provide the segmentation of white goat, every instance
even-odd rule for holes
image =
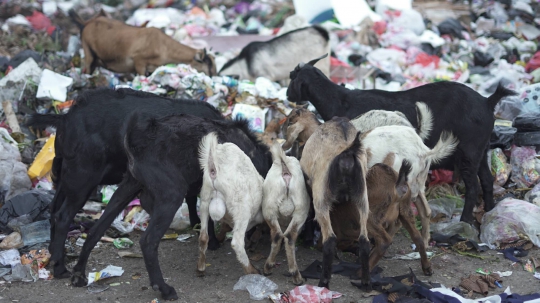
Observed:
[[[399,111],[371,110],[351,120],[352,123],[358,131],[364,133],[377,127],[383,126],[394,125],[409,126],[407,127],[415,128],[413,126],[403,113]],[[432,118],[432,114],[427,105],[423,102],[416,102],[417,121],[418,125],[416,131],[419,136],[424,140],[428,138],[431,131],[433,123]]]
[[[208,245],[208,215],[214,220],[223,222],[234,228],[231,245],[246,274],[258,274],[259,272],[250,262],[244,247],[244,238],[246,231],[254,226],[263,222],[261,207],[264,181],[253,165],[251,160],[239,147],[232,143],[218,144],[217,134],[213,132],[205,136],[201,141],[199,149],[199,160],[203,175],[203,183],[200,195],[200,209],[201,227],[199,241],[199,252],[198,268],[199,274],[204,274],[206,263],[205,253]]]
[[[264,267],[264,274],[269,275],[275,264],[275,260],[284,238],[289,270],[289,272],[292,276],[294,284],[299,285],[304,282],[297,266],[295,254],[295,244],[297,237],[303,226],[307,218],[310,206],[310,198],[307,191],[303,174],[299,161],[295,158],[286,156],[279,143],[275,142],[271,147],[273,163],[264,181],[262,209],[263,216],[271,230],[271,251]],[[283,234],[281,226],[289,225]]]
[[[422,224],[422,236],[427,248],[429,237],[429,224],[431,215],[431,211],[425,195],[425,185],[431,163],[435,163],[452,154],[459,142],[451,133],[443,132],[439,140],[433,149],[428,148],[412,128],[406,126],[394,125],[377,127],[367,132],[362,135],[362,143],[366,150],[368,167],[372,167],[375,163],[382,163],[388,154],[395,153],[394,161],[392,166],[394,170],[399,171],[402,161],[405,159],[409,161],[411,165],[411,172],[408,177],[408,182],[411,192],[411,199],[414,201],[420,215]]]

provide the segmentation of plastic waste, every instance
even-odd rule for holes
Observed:
[[[490,55],[486,53],[484,53],[480,51],[475,51],[473,54],[474,58],[474,62],[475,66],[480,66],[485,67],[492,63],[494,60],[494,58]]]
[[[107,186],[103,186],[101,190],[102,196],[102,201],[103,203],[108,204],[112,196],[118,187],[117,185],[105,185]]]
[[[439,198],[432,200],[428,201],[429,206],[431,209],[431,217],[433,218],[437,218],[441,219],[448,218],[448,219],[452,218],[452,216],[455,210],[456,206],[456,201],[455,199],[445,198]]]
[[[322,303],[330,303],[334,299],[340,298],[342,294],[338,292],[328,290],[327,288],[310,285],[301,285],[303,286],[298,286],[289,292],[277,294],[271,294],[270,299],[274,302],[278,303],[299,302]]]
[[[493,148],[497,147],[508,148],[511,144],[517,131],[517,129],[513,127],[509,127],[504,125],[495,125],[490,138],[490,147]]]
[[[133,241],[128,238],[116,238],[115,240],[114,238],[113,244],[116,248],[120,249],[124,249],[129,248],[134,245]]]
[[[535,146],[536,148],[540,148],[540,131],[536,131],[538,132],[517,132],[514,137],[514,144],[520,146]]]
[[[5,238],[4,238],[0,244],[0,249],[5,250],[10,249],[23,247],[24,245],[20,233],[16,232],[13,232]]]
[[[73,83],[73,79],[63,76],[52,71],[48,69],[44,69],[41,78],[36,95],[36,98],[48,98],[59,101],[64,102],[66,101],[67,93],[67,88]]]
[[[525,196],[525,199],[534,204],[540,207],[540,183],[536,185],[535,185],[532,190],[528,192]]]
[[[121,267],[110,265],[107,266],[107,267],[102,270],[98,272],[94,272],[88,273],[88,284],[86,285],[89,285],[100,280],[106,279],[107,278],[121,276],[124,272],[125,271]]]
[[[169,228],[178,231],[183,230],[189,227],[190,226],[189,215],[189,211],[187,205],[187,203],[183,203],[182,205],[177,211]]]
[[[531,147],[523,147],[513,146],[511,153],[511,161],[512,171],[511,180],[517,184],[518,188],[528,188],[540,181],[540,173],[536,169],[536,165],[535,161],[536,153],[535,148]]]
[[[453,235],[458,234],[465,238],[470,239],[474,241],[479,242],[478,234],[479,234],[478,230],[473,226],[465,222],[451,222],[447,223],[443,223],[431,224],[431,230],[435,233],[439,233],[445,235]]]
[[[3,266],[9,265],[13,267],[14,265],[22,263],[21,262],[21,258],[19,253],[17,249],[8,249],[10,250],[0,251],[0,264],[5,265]]]
[[[420,260],[421,258],[420,253],[418,252],[415,252],[411,253],[403,255],[396,255],[391,259],[406,260]],[[434,253],[432,252],[426,252],[427,256],[429,257],[433,256]]]
[[[516,117],[513,122],[513,127],[515,127],[518,131],[523,132],[527,132],[540,131],[540,120],[538,115],[537,114],[529,113],[525,113]]]
[[[407,10],[402,10],[400,16],[392,21],[392,25],[410,30],[419,36],[426,30],[423,18],[421,14],[417,11],[413,9],[405,9]]]
[[[9,226],[18,226],[40,220],[50,219],[50,214],[48,210],[48,207],[53,197],[53,193],[37,190],[31,190],[14,197],[7,201],[0,209],[0,230],[5,233],[10,233],[14,230]],[[28,215],[30,219],[26,218],[19,218],[24,215]],[[11,222],[12,220],[18,218],[18,220]]]
[[[494,181],[497,185],[502,186],[507,182],[511,169],[511,165],[507,161],[507,159],[503,152],[501,148],[496,148],[491,151],[491,172],[495,179]]]
[[[232,290],[247,290],[250,294],[250,299],[255,300],[264,300],[278,288],[278,285],[267,278],[265,276],[252,274],[242,276],[234,286]]]
[[[12,139],[10,135],[5,136],[2,131],[0,138],[0,204],[1,204],[17,195],[21,194],[29,190],[32,185],[27,173],[26,165],[21,162],[21,156],[17,147],[9,143]],[[0,223],[1,221],[1,210],[0,212]],[[4,128],[0,128],[0,130],[5,130]]]
[[[14,282],[18,281],[27,282],[33,282],[37,281],[37,275],[35,279],[32,273],[31,265],[27,265],[17,264],[12,267],[12,273],[13,274],[4,276],[4,279],[9,282]]]
[[[34,161],[28,170],[28,174],[31,179],[41,178],[51,170],[53,161],[55,154],[54,141],[55,143],[55,135],[51,135],[47,140],[45,144],[36,157]]]
[[[454,18],[449,18],[441,22],[438,26],[438,28],[440,35],[450,35],[457,38],[462,39],[464,38],[462,32],[466,30],[461,24],[460,21]]]
[[[30,246],[36,244],[45,242],[50,241],[50,224],[49,220],[42,220],[44,221],[39,221],[26,225],[20,227],[20,232],[25,246]]]
[[[268,108],[262,109],[260,107],[246,104],[240,104],[235,104],[232,114],[233,119],[241,118],[245,118],[250,122],[250,126],[253,131],[261,133],[264,132],[265,124],[265,118]]]
[[[11,272],[11,268],[0,268],[0,277],[2,277],[6,275]]]
[[[540,207],[525,201],[512,198],[507,198],[497,203],[494,209],[484,215],[481,227],[481,241],[489,245],[493,249],[497,247],[502,243],[511,243],[520,239],[522,235],[526,235],[535,246],[540,246]]]
[[[30,263],[32,267],[37,266],[37,270],[44,268],[48,264],[51,257],[51,255],[47,249],[40,249],[38,250],[32,250],[27,253],[23,254],[21,257],[21,264],[26,265]]]

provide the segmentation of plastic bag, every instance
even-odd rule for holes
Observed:
[[[21,281],[24,282],[33,282],[37,281],[37,275],[34,279],[32,272],[31,266],[29,265],[16,264],[12,269],[12,273],[13,274],[4,276],[4,279],[9,282]]]
[[[242,276],[234,286],[232,290],[247,290],[250,294],[250,299],[255,300],[264,300],[278,288],[278,285],[269,279],[264,276],[260,275],[252,274]]]
[[[17,147],[5,141],[7,140],[12,141],[12,139],[4,128],[0,128],[0,130],[3,130],[0,136],[0,204],[1,204],[15,196],[29,190],[32,185],[30,178],[28,176],[26,166],[21,161],[21,156]]]
[[[441,36],[447,34],[445,35],[450,35],[460,39],[464,39],[462,32],[466,30],[461,24],[460,21],[454,18],[448,18],[442,22],[438,25],[438,29]]]
[[[52,163],[55,155],[54,143],[55,139],[55,135],[51,135],[49,139],[48,139],[43,147],[37,155],[34,161],[28,170],[28,174],[31,179],[41,178],[50,171],[52,167]]]
[[[494,183],[502,187],[507,181],[509,177],[511,166],[507,161],[507,159],[503,152],[500,148],[496,148],[491,151],[491,172],[495,179]]]
[[[431,210],[431,217],[434,218],[451,218],[456,207],[456,202],[454,199],[446,198],[438,198],[440,199],[436,199],[428,201],[429,206]]]
[[[439,233],[445,235],[453,235],[458,234],[466,238],[474,241],[479,242],[478,235],[478,230],[473,226],[465,222],[451,222],[447,223],[439,223],[430,225],[432,232]]]
[[[43,220],[51,218],[48,210],[49,204],[53,197],[53,193],[39,190],[31,190],[13,197],[4,204],[0,210],[0,231],[7,233],[11,233],[13,230],[9,227],[10,223],[13,227],[29,223],[36,220]],[[20,218],[24,215],[28,215],[32,219],[24,218]],[[18,218],[18,221],[11,221]]]
[[[498,203],[494,209],[484,215],[482,222],[480,239],[485,243],[489,245],[492,249],[496,247],[501,243],[511,243],[520,239],[520,234],[527,235],[534,245],[540,246],[540,207],[525,201],[511,198],[506,198]]]
[[[538,148],[540,148],[540,131],[535,131],[537,132],[517,132],[514,137],[514,144],[518,146],[534,146]]]
[[[103,186],[101,190],[102,196],[102,201],[103,203],[108,204],[112,196],[117,189],[119,187],[116,185],[105,185],[107,186]]]
[[[535,160],[536,154],[535,148],[531,147],[523,147],[513,146],[511,153],[511,159],[512,173],[511,180],[517,184],[518,188],[528,188],[537,183],[540,179],[540,174],[536,170],[536,164]]]
[[[534,204],[540,207],[540,183],[539,183],[530,191],[525,195],[525,199]]]
[[[334,299],[339,298],[343,295],[339,292],[327,290],[327,288],[310,285],[301,285],[303,286],[298,286],[293,289],[285,294],[273,295],[270,296],[272,301],[278,303],[301,303],[305,302],[314,303],[330,303]]]
[[[20,233],[16,232],[13,232],[5,238],[4,238],[0,244],[0,249],[4,250],[23,247],[24,245]]]
[[[490,138],[490,147],[493,148],[499,147],[506,148],[510,147],[511,144],[517,131],[516,128],[500,125],[495,125]]]
[[[504,98],[496,105],[494,114],[496,116],[509,121],[513,121],[517,116],[521,115],[524,110],[523,103],[518,96],[512,96],[510,97]]]
[[[183,203],[176,213],[171,224],[169,228],[175,230],[180,231],[185,229],[189,227],[190,225],[189,215],[189,211],[187,205],[187,203]]]
[[[42,220],[44,221],[39,221],[26,225],[20,227],[20,232],[25,246],[30,246],[36,244],[45,242],[50,241],[50,230],[51,226],[49,220]]]
[[[22,263],[21,262],[21,260],[20,255],[17,249],[9,249],[11,250],[0,251],[0,264],[4,265],[9,265],[13,267],[14,265]]]
[[[540,131],[540,118],[538,114],[530,113],[525,113],[516,117],[513,122],[513,127],[514,127],[521,132],[538,131]]]

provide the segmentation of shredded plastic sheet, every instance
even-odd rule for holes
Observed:
[[[303,285],[295,288],[289,292],[278,294],[271,295],[270,298],[273,302],[278,303],[327,303],[332,302],[333,299],[339,298],[343,295],[340,293],[335,291],[331,291],[326,288],[309,285]]]
[[[278,285],[269,279],[261,275],[251,274],[242,276],[234,286],[232,290],[247,290],[250,294],[250,299],[255,300],[264,300],[278,288]]]
[[[535,246],[540,246],[540,207],[525,201],[511,198],[506,198],[498,203],[494,209],[484,215],[481,227],[481,234],[480,238],[482,242],[486,243],[493,249],[497,247],[500,243],[510,243],[519,240],[521,235],[527,236]]]
[[[98,272],[92,272],[88,274],[88,285],[92,284],[94,282],[108,278],[121,276],[124,272],[123,268],[116,266],[110,265]]]

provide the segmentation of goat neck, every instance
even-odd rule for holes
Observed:
[[[171,38],[172,39],[163,39],[167,42],[164,43],[169,54],[169,59],[173,62],[182,62],[189,63],[193,61],[196,54],[197,54],[198,50],[190,47],[179,42]]]

